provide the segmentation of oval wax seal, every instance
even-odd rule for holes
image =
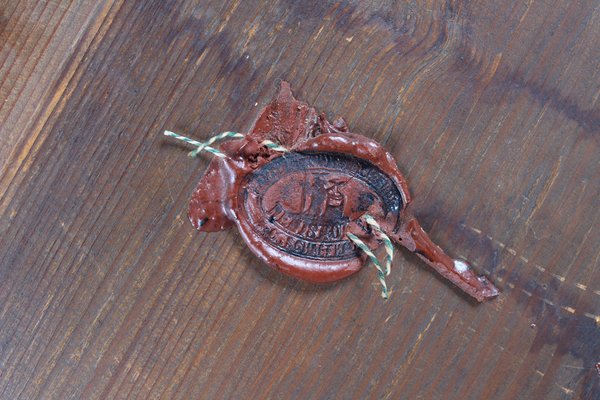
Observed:
[[[300,151],[279,157],[249,173],[240,184],[237,195],[238,226],[242,235],[260,257],[288,274],[316,282],[325,282],[340,279],[358,270],[363,262],[362,256],[345,234],[349,230],[364,230],[353,226],[367,212],[385,218],[393,227],[399,227],[399,212],[403,206],[402,193],[396,182],[374,164],[352,155],[338,152],[322,152],[321,140],[311,140],[306,143],[317,151]],[[332,135],[329,139],[340,138]]]
[[[191,198],[188,215],[191,222],[198,230],[210,232],[227,229],[235,225],[252,252],[270,266],[291,276],[314,282],[329,282],[341,279],[358,271],[364,263],[366,256],[347,237],[348,232],[354,234],[374,249],[382,245],[362,218],[368,213],[393,240],[414,252],[438,272],[479,301],[495,296],[499,291],[484,277],[476,276],[465,262],[452,259],[431,241],[415,219],[406,211],[410,198],[406,181],[398,170],[395,160],[376,142],[361,135],[350,133],[343,119],[338,118],[332,123],[313,108],[295,99],[287,82],[282,82],[279,94],[260,114],[251,131],[241,139],[220,144],[220,150],[227,156],[213,159]],[[272,141],[286,148],[288,152],[275,151],[263,145],[264,141]]]

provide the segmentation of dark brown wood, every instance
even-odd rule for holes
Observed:
[[[594,366],[600,361],[599,175],[600,163],[600,46],[600,9],[597,1],[528,1],[331,2],[74,0],[70,1],[3,1],[0,8],[0,399],[57,398],[320,398],[595,399],[600,391],[600,379]],[[368,266],[350,279],[324,286],[302,283],[269,270],[248,250],[236,232],[195,233],[186,219],[187,201],[211,157],[189,160],[185,148],[163,138],[162,129],[171,129],[201,140],[225,130],[246,131],[276,90],[278,78],[292,82],[296,96],[333,117],[344,114],[349,128],[379,142],[393,155],[410,184],[415,213],[434,241],[488,274],[503,292],[495,301],[477,307],[429,272],[415,256],[399,249],[387,284],[394,289],[387,303],[380,300],[378,283]]]

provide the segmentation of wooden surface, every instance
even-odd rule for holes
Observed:
[[[347,399],[600,399],[600,378],[593,365],[600,360],[600,220],[600,3],[596,1],[341,1],[245,1],[3,0],[0,5],[0,399],[214,398]],[[184,147],[160,135],[167,128],[201,139],[224,130],[247,131],[260,108],[276,93],[278,79],[290,80],[296,96],[330,115],[343,114],[352,130],[380,140],[394,156],[409,181],[414,200],[413,209],[433,238],[453,255],[468,258],[500,287],[503,295],[489,304],[475,305],[429,271],[417,258],[399,249],[390,278],[391,299],[383,303],[372,266],[336,285],[316,286],[287,279],[260,264],[234,231],[208,235],[195,233],[186,218],[187,201],[210,158],[188,159]]]

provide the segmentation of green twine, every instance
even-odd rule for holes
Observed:
[[[347,237],[353,242],[368,256],[375,266],[377,270],[377,275],[379,280],[382,287],[382,291],[381,295],[384,299],[388,299],[388,292],[387,285],[385,281],[385,275],[382,267],[378,259],[367,245],[355,235],[351,233],[346,233]]]
[[[389,237],[382,229],[375,219],[370,214],[365,214],[364,217],[365,222],[370,226],[381,239],[383,241],[386,252],[385,268],[383,267],[371,249],[361,240],[355,235],[351,233],[347,233],[347,237],[360,249],[366,254],[376,267],[378,278],[382,287],[382,292],[381,294],[384,299],[388,299],[388,289],[385,280],[385,276],[390,274],[392,259],[393,261],[394,250],[393,245]]]
[[[189,153],[189,157],[197,157],[200,152],[205,151],[222,158],[226,158],[228,156],[211,145],[217,141],[228,138],[240,139],[246,136],[243,134],[229,131],[223,132],[210,138],[204,142],[200,142],[167,130],[165,130],[164,135],[180,140],[197,147],[197,148]],[[280,152],[289,152],[289,150],[269,140],[264,140],[261,144],[269,149]]]
[[[210,152],[207,148],[208,147],[215,142],[227,138],[244,138],[244,135],[236,132],[227,131],[212,137],[200,145],[196,149],[189,153],[191,157],[196,157],[201,151],[206,150]]]
[[[289,150],[269,140],[264,140],[261,144],[270,149],[281,152],[289,152]]]
[[[200,142],[197,141],[170,131],[166,130],[164,133],[165,136],[173,137],[174,138],[180,140],[209,152],[219,157],[224,158],[227,156],[217,149],[207,145],[206,143]],[[195,154],[192,155],[193,151],[188,154],[193,157],[197,155]]]
[[[389,275],[391,270],[391,266],[394,254],[394,248],[392,243],[388,235],[384,233],[380,226],[372,216],[368,214],[364,214],[364,218],[367,224],[371,226],[381,239],[383,241],[386,252],[386,258],[385,269],[386,275]]]

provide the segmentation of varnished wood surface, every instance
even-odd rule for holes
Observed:
[[[600,378],[593,365],[600,361],[600,203],[600,4],[596,1],[290,1],[129,1],[117,0],[1,1],[0,9],[0,399],[216,398],[337,399],[600,399]],[[453,255],[468,258],[500,287],[503,295],[489,304],[475,305],[428,271],[418,259],[399,249],[390,278],[391,299],[383,303],[372,266],[336,285],[318,286],[301,283],[267,270],[244,246],[238,233],[196,234],[186,219],[187,201],[210,157],[189,160],[185,148],[160,135],[167,128],[201,139],[224,130],[247,131],[258,111],[276,92],[277,79],[290,80],[296,96],[330,115],[343,114],[352,130],[380,140],[395,157],[409,181],[414,200],[413,209],[433,238]]]

